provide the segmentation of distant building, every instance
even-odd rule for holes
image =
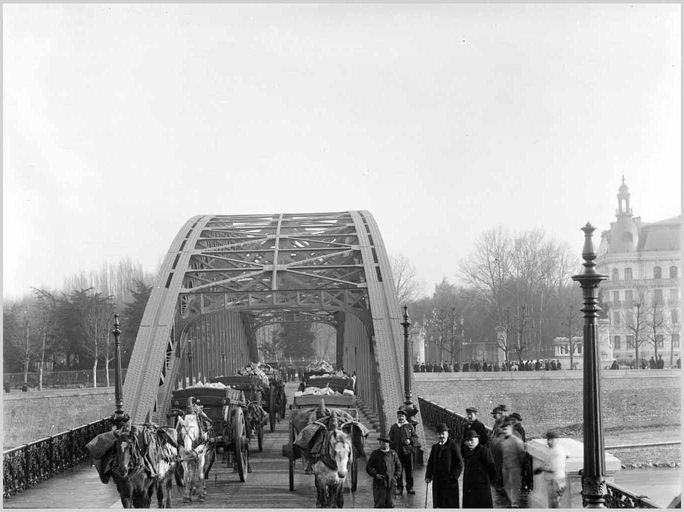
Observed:
[[[613,348],[610,339],[610,332],[609,321],[606,319],[599,319],[597,324],[599,352],[599,368],[609,368],[614,359]],[[567,337],[556,337],[553,342],[554,350],[554,354],[552,358],[560,361],[563,369],[571,369],[570,345]],[[573,369],[582,369],[584,356],[583,351],[583,337],[577,336],[572,336],[573,343],[572,366]]]
[[[635,343],[638,347],[639,360],[648,359],[657,354],[662,356],[666,366],[671,366],[680,356],[680,279],[682,215],[650,224],[642,222],[640,217],[634,217],[630,205],[630,192],[623,179],[617,195],[618,203],[615,222],[610,223],[610,229],[602,232],[596,263],[598,272],[608,275],[608,280],[601,283],[602,303],[608,315],[610,343],[615,359],[628,364],[635,361]]]

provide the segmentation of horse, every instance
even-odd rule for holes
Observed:
[[[323,398],[317,408],[297,409],[292,411],[290,422],[298,440],[294,443],[295,459],[301,456],[306,466],[305,473],[310,473],[313,469],[310,454],[312,449],[315,454],[318,450],[314,436],[322,426],[327,426],[332,421],[337,421],[343,431],[350,436],[352,441],[354,458],[365,458],[365,441],[370,431],[347,410],[340,408],[327,408]]]
[[[205,483],[215,459],[215,448],[213,440],[213,429],[211,420],[204,414],[200,407],[194,404],[193,397],[188,397],[187,410],[192,412],[173,411],[177,414],[176,427],[177,436],[180,447],[179,451],[180,463],[176,467],[175,475],[178,486],[183,489],[183,502],[192,502],[192,495],[195,490],[201,502],[205,501],[206,493]]]
[[[351,465],[352,451],[352,443],[350,437],[338,427],[331,430],[327,430],[318,461],[314,463],[313,470],[317,495],[317,508],[344,508],[344,483]]]

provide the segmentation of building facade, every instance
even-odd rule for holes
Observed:
[[[596,262],[598,271],[608,276],[607,280],[601,283],[601,305],[606,311],[609,324],[609,340],[613,356],[621,364],[634,365],[662,357],[665,367],[674,366],[680,355],[680,341],[681,319],[680,292],[682,216],[651,223],[643,223],[640,217],[634,217],[630,203],[630,192],[623,179],[617,194],[618,204],[615,221],[610,224],[610,229],[602,232]]]

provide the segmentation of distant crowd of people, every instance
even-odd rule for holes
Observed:
[[[496,362],[492,363],[484,361],[474,360],[466,362],[461,365],[457,362],[455,364],[430,362],[414,364],[414,372],[469,372],[490,371],[494,372],[505,371],[553,371],[563,369],[561,361],[557,359],[535,359],[533,360],[511,361]]]
[[[639,365],[641,369],[665,369],[665,361],[663,360],[662,355],[659,355],[657,360],[652,355],[647,362],[643,357],[640,361]],[[620,365],[615,359],[610,367],[611,370],[615,370],[620,369]],[[681,369],[681,360],[682,359],[678,358],[675,364],[676,368]],[[630,362],[625,365],[630,369],[634,369],[635,364],[634,362]]]
[[[499,405],[492,410],[493,424],[489,431],[478,418],[478,410],[473,407],[466,408],[467,426],[462,440],[456,440],[445,423],[435,427],[440,440],[431,447],[425,474],[425,483],[432,486],[432,502],[434,508],[515,508],[525,506],[524,497],[532,489],[533,474],[543,474],[549,508],[559,508],[566,488],[566,460],[569,456],[558,441],[558,433],[549,430],[546,435],[548,450],[542,463],[533,471],[530,456],[527,452],[526,435],[521,415],[515,411],[509,414],[505,405]],[[397,422],[391,427],[388,435],[378,437],[379,447],[369,457],[365,471],[373,478],[374,508],[394,508],[393,497],[402,494],[405,487],[407,494],[414,494],[413,452],[419,446],[413,421],[409,423],[405,409],[400,408],[397,413]],[[459,481],[462,474],[463,496],[461,505]]]

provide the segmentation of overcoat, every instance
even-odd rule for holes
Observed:
[[[459,488],[458,479],[463,469],[463,460],[459,446],[451,439],[447,439],[443,446],[437,443],[432,446],[426,470],[426,479],[432,479],[433,508],[459,508]]]
[[[490,486],[496,479],[496,469],[492,455],[488,447],[478,444],[473,451],[466,447],[463,452],[464,467],[463,478],[463,508],[493,508],[492,498]]]

